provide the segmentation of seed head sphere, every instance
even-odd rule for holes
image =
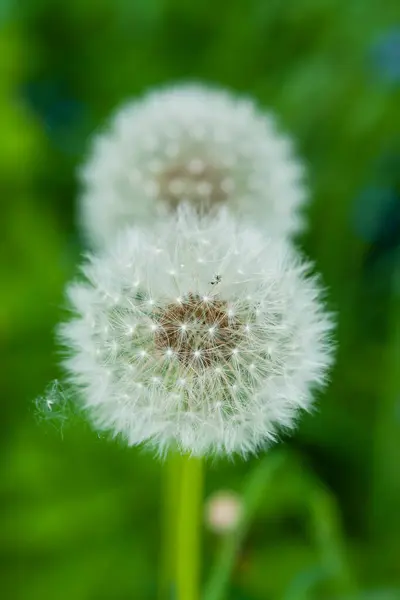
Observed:
[[[80,173],[82,186],[80,206],[81,223],[89,241],[96,248],[106,243],[126,224],[152,224],[155,218],[173,212],[181,202],[189,203],[200,212],[212,212],[225,205],[233,212],[262,227],[271,236],[290,235],[304,226],[299,211],[306,198],[303,166],[295,156],[290,138],[280,133],[271,114],[261,112],[250,99],[238,98],[228,92],[199,85],[182,85],[150,92],[141,99],[130,102],[117,111],[106,128],[94,138],[88,158]]]
[[[124,437],[131,446],[145,442],[162,454],[173,445],[192,455],[250,453],[275,440],[279,429],[292,427],[300,410],[311,408],[313,390],[323,384],[332,358],[331,335],[332,323],[321,300],[321,288],[316,278],[308,274],[309,268],[286,241],[266,237],[255,228],[243,224],[224,209],[213,215],[200,216],[191,206],[180,206],[176,212],[150,229],[135,227],[120,232],[108,249],[92,256],[82,268],[87,281],[71,283],[68,293],[76,316],[63,325],[60,332],[68,353],[65,363],[71,383],[78,388],[81,405],[88,413],[95,427]]]

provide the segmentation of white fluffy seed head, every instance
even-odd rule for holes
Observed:
[[[235,530],[239,522],[243,510],[241,498],[233,491],[226,491],[220,490],[207,499],[205,506],[205,520],[208,527],[213,533],[223,535]]]
[[[310,408],[312,389],[323,384],[331,358],[331,319],[324,311],[317,280],[307,275],[308,268],[287,242],[266,238],[255,229],[242,225],[222,209],[214,217],[200,216],[186,205],[164,221],[158,221],[152,229],[131,228],[121,232],[108,250],[90,260],[83,268],[87,281],[69,286],[69,297],[77,316],[61,327],[62,340],[70,352],[65,364],[72,383],[80,388],[83,407],[88,410],[96,428],[120,434],[132,445],[147,442],[163,453],[172,445],[195,455],[214,453],[252,452],[274,440],[278,428],[291,428],[300,409]]]
[[[155,216],[173,211],[180,202],[188,201],[202,211],[209,212],[225,204],[234,212],[246,216],[268,231],[270,235],[292,234],[304,225],[298,213],[306,197],[302,165],[294,155],[291,140],[277,131],[273,117],[259,111],[251,100],[235,97],[227,92],[198,85],[183,85],[150,92],[143,99],[129,103],[116,112],[107,129],[95,137],[88,159],[81,172],[82,190],[80,207],[82,225],[91,243],[100,246],[114,236],[122,226],[153,221]]]

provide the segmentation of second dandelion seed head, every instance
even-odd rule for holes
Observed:
[[[81,198],[81,221],[88,238],[94,246],[102,246],[126,225],[152,223],[158,216],[173,212],[181,202],[188,202],[201,213],[213,211],[226,204],[233,213],[240,214],[250,221],[261,223],[269,235],[288,235],[301,229],[304,223],[298,212],[307,199],[303,165],[295,155],[291,139],[279,132],[272,115],[259,110],[253,101],[205,85],[177,85],[148,93],[141,99],[129,103],[117,111],[108,128],[95,137],[86,163],[81,170],[82,193]]]

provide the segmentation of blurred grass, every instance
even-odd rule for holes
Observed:
[[[181,0],[116,0],[72,0],[61,5],[47,0],[32,0],[25,3],[5,2],[0,12],[0,180],[4,228],[1,261],[2,292],[0,309],[2,429],[0,548],[4,594],[7,599],[145,600],[155,597],[160,536],[161,466],[147,454],[100,438],[81,422],[57,427],[35,420],[34,400],[58,373],[52,330],[63,313],[63,285],[73,275],[82,244],[75,226],[76,169],[86,150],[86,138],[119,102],[152,86],[173,80],[202,79],[250,94],[277,113],[283,127],[297,138],[299,150],[308,163],[313,200],[308,210],[310,229],[299,243],[316,262],[329,289],[329,304],[338,314],[338,359],[329,389],[318,400],[318,413],[304,418],[294,439],[285,440],[293,453],[305,461],[340,521],[348,565],[360,591],[350,595],[340,585],[340,577],[323,577],[324,552],[307,526],[303,497],[293,491],[296,467],[266,487],[233,564],[230,600],[358,599],[391,600],[400,596],[400,477],[399,286],[393,284],[399,263],[400,221],[400,181],[399,72],[392,68],[399,51],[386,41],[395,30],[398,2],[319,0],[230,1],[191,3]],[[209,464],[206,493],[221,488],[241,489],[265,458],[245,462]],[[205,582],[218,555],[218,541],[209,533],[205,541]],[[319,523],[327,522],[326,538],[333,538],[327,514],[320,504]]]

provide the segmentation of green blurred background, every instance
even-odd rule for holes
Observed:
[[[278,113],[282,127],[293,134],[308,165],[313,200],[309,208],[310,230],[298,243],[315,260],[328,287],[330,307],[338,312],[338,358],[329,389],[318,398],[318,412],[302,419],[296,435],[285,440],[285,463],[270,477],[269,466],[283,446],[247,462],[214,461],[207,464],[206,497],[221,489],[237,490],[248,504],[249,518],[233,567],[228,600],[400,600],[400,94],[400,10],[396,0],[246,0],[203,0],[197,3],[181,0],[76,0],[63,3],[45,0],[0,1],[0,185],[2,200],[1,310],[0,314],[2,427],[0,545],[3,598],[7,600],[149,600],[156,597],[161,532],[162,467],[149,453],[98,437],[87,425],[74,419],[38,420],[34,401],[59,374],[53,328],[64,315],[63,287],[75,271],[83,245],[76,227],[76,169],[85,154],[88,137],[120,102],[153,86],[173,81],[200,79],[253,95],[261,105]],[[204,527],[204,583],[232,546]]]

